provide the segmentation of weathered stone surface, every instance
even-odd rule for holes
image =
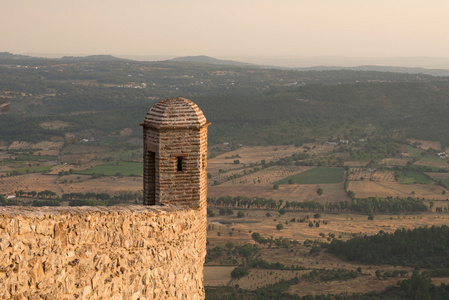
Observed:
[[[185,207],[168,206],[122,206],[109,208],[101,207],[56,208],[0,207],[0,299],[110,299],[204,299],[203,272],[204,253],[199,253],[197,225],[204,221],[198,211]]]

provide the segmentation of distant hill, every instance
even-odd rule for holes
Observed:
[[[255,65],[248,63],[239,62],[230,60],[223,60],[203,55],[199,55],[201,56],[192,56],[178,57],[170,60],[172,61],[187,62],[191,62],[204,63],[216,65],[224,65],[245,66],[255,66]]]
[[[267,65],[260,65],[229,60],[223,60],[203,55],[198,56],[188,56],[171,59],[171,61],[204,63],[208,64],[219,65],[250,66],[255,66],[263,68],[269,68],[285,70],[310,71],[318,71],[341,70],[368,71],[401,73],[414,74],[423,74],[435,76],[449,76],[449,69],[429,69],[418,67],[405,67],[387,66],[365,65],[354,67],[328,66],[318,66],[302,68],[292,68]]]
[[[318,66],[303,68],[294,68],[294,70],[301,71],[318,71],[341,70],[368,71],[387,72],[401,73],[414,74],[423,74],[435,76],[449,76],[449,69],[429,69],[417,67],[414,68],[410,67],[381,66],[371,65],[363,65],[355,67],[323,66]]]
[[[10,60],[19,59],[37,59],[37,58],[30,56],[24,55],[20,55],[14,54],[7,52],[0,52],[0,59],[6,59]]]
[[[86,61],[124,61],[128,60],[126,59],[115,57],[111,55],[91,55],[89,56],[80,57],[72,56],[65,56],[60,59],[63,60],[67,60]]]

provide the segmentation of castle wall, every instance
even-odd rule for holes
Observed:
[[[206,247],[197,243],[203,243],[202,232],[197,232],[198,224],[204,221],[205,216],[192,209],[170,206],[141,206],[98,207],[58,207],[54,208],[0,207],[0,298],[35,299],[204,299],[203,268]]]

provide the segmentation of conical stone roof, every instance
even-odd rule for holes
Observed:
[[[177,97],[175,98],[170,98],[162,101],[154,105],[147,114],[144,122],[144,126],[160,128],[200,128],[206,124],[206,119],[203,113],[196,104],[189,100],[181,97]]]

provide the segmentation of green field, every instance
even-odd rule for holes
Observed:
[[[54,155],[20,155],[17,159],[21,161],[30,161],[47,160],[52,161],[57,160],[58,157]]]
[[[315,184],[338,183],[344,181],[344,170],[345,169],[341,168],[316,167],[316,168],[300,173],[292,175],[276,182],[273,184],[287,184],[290,179],[292,179],[294,183],[303,184]]]
[[[399,183],[406,184],[412,184],[416,183],[423,184],[428,184],[432,183],[432,180],[427,176],[426,175],[419,172],[409,171],[405,171],[407,172],[399,173],[400,177]]]
[[[411,156],[417,158],[422,158],[422,157],[421,153],[425,151],[422,150],[408,145],[406,145],[406,147]]]
[[[135,162],[111,162],[101,165],[97,166],[87,170],[81,171],[76,171],[76,173],[83,174],[99,174],[109,176],[120,176],[118,175],[127,176],[143,176],[143,164]]]
[[[441,164],[447,163],[447,159],[442,159],[436,156],[426,156],[422,158],[423,161],[436,162],[443,163]]]
[[[30,173],[44,173],[50,171],[53,166],[44,165],[46,166],[41,166],[31,167],[16,169],[9,170],[2,173],[12,173],[15,175]]]

